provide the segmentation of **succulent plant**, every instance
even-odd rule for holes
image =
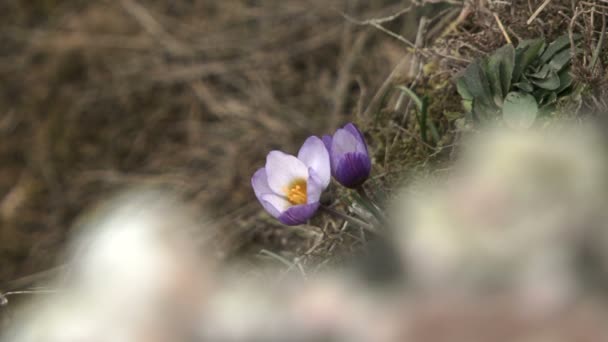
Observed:
[[[515,48],[510,44],[504,45],[485,58],[474,61],[467,67],[462,75],[456,80],[457,89],[462,98],[465,109],[475,121],[490,121],[502,114],[503,119],[507,125],[519,128],[527,128],[531,126],[539,113],[551,112],[554,108],[558,98],[568,95],[572,89],[573,80],[570,74],[570,64],[571,58],[570,39],[568,35],[562,35],[550,44],[546,44],[543,38],[524,40]],[[579,41],[580,37],[574,36],[575,42]]]

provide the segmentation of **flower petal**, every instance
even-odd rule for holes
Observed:
[[[323,183],[323,181],[318,175],[316,171],[311,168],[309,170],[309,177],[307,181],[307,203],[318,202],[320,198],[323,191],[327,188],[327,184]]]
[[[367,154],[367,149],[365,145],[364,141],[362,141],[360,135],[353,134],[353,133],[346,129],[338,129],[334,135],[332,141],[331,153],[331,157],[333,158],[340,155],[351,152],[357,152]]]
[[[259,201],[262,205],[265,210],[272,216],[276,218],[278,218],[281,214],[282,213],[269,202],[265,200],[261,199],[259,199]]]
[[[371,161],[366,154],[349,152],[340,157],[335,168],[334,177],[343,185],[350,188],[354,188],[362,184],[369,176],[371,169]]]
[[[324,135],[322,138],[323,143],[324,143],[327,150],[331,155],[331,153],[332,137],[329,135]]]
[[[319,206],[319,202],[315,202],[313,203],[293,206],[288,209],[284,212],[278,217],[279,221],[287,225],[297,225],[305,223],[309,219],[314,215],[317,210]]]
[[[255,194],[258,199],[264,194],[273,193],[268,184],[267,176],[265,168],[260,168],[253,175],[251,180],[251,184],[253,188]]]
[[[261,168],[256,171],[252,177],[251,182],[256,197],[260,202],[266,211],[274,217],[278,218],[283,210],[278,209],[284,207],[283,203],[280,202],[272,198],[272,202],[265,199],[268,195],[277,196],[270,188],[268,184],[266,170],[263,168]],[[272,204],[273,202],[281,204],[278,207]]]
[[[274,194],[264,194],[260,199],[260,201],[266,210],[274,217],[278,218],[287,210],[292,206],[286,199],[278,195]],[[266,207],[269,206],[270,208]]]
[[[316,136],[312,136],[307,139],[299,150],[298,157],[308,168],[314,170],[320,185],[325,189],[328,186],[331,179],[331,169],[330,165],[329,154],[322,140]]]
[[[266,170],[269,187],[276,194],[284,195],[285,191],[295,180],[302,179],[307,180],[309,175],[307,166],[297,158],[280,151],[271,151],[268,155],[266,161]]]
[[[367,146],[363,135],[357,127],[352,123],[347,123],[343,128],[355,136],[361,143],[365,149],[366,154],[367,152]],[[357,151],[360,152],[364,152],[362,151]]]

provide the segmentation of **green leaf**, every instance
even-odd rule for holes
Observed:
[[[568,67],[569,68],[562,69],[558,74],[560,81],[560,85],[556,92],[558,94],[562,93],[565,90],[572,85],[573,81],[573,77],[570,73],[570,68]]]
[[[511,83],[512,76],[515,60],[515,50],[512,44],[508,44],[496,50],[488,59],[486,67],[486,72],[493,96],[494,102],[497,106],[501,106],[503,101],[504,96],[508,93]]]
[[[474,100],[462,100],[462,105],[465,110],[467,113],[472,111],[473,105],[472,107],[473,101]]]
[[[510,44],[502,48],[502,54],[503,52],[502,61],[500,67],[500,75],[502,87],[503,95],[506,95],[509,91],[511,86],[513,70],[514,70],[515,56],[515,51],[513,45]]]
[[[529,93],[533,91],[534,90],[533,86],[529,81],[525,80],[522,81],[514,84],[514,88],[515,87],[521,90]]]
[[[526,129],[531,127],[537,117],[538,111],[538,105],[534,97],[529,94],[518,92],[512,92],[507,95],[502,109],[503,113],[503,119],[509,127],[517,129]]]
[[[556,54],[566,48],[570,46],[570,39],[567,33],[559,37],[551,43],[543,53],[540,58],[541,63],[546,63]],[[574,35],[573,38],[575,42],[580,39],[581,35]]]
[[[459,93],[462,98],[462,103],[463,107],[465,110],[465,112],[471,112],[472,108],[473,96],[469,91],[466,86],[462,77],[456,80],[456,84],[457,92]]]
[[[553,57],[549,63],[549,65],[553,70],[558,71],[559,71],[570,62],[571,58],[571,50],[570,52],[569,48],[558,53]]]
[[[528,75],[528,76],[533,78],[542,79],[546,78],[551,70],[551,69],[548,64],[544,64],[534,73]]]
[[[556,92],[551,92],[547,94],[541,99],[540,105],[544,108],[553,104],[557,101],[557,96]]]
[[[545,96],[551,92],[551,91],[542,88],[538,88],[538,86],[531,94],[537,101],[537,103]]]
[[[545,47],[545,41],[541,38],[536,39],[528,40],[521,41],[516,50],[515,61],[512,77],[513,81],[519,81],[520,77],[527,67],[538,57],[540,53]]]
[[[457,79],[456,83],[457,91],[464,101],[465,100],[473,100],[473,96],[469,91],[464,82],[463,78],[462,77],[458,79]]]
[[[427,126],[430,126],[431,132],[436,143],[439,139],[439,137],[436,128],[433,123],[432,120],[428,119],[428,97],[425,96],[421,98],[412,90],[404,86],[397,86],[396,88],[400,90],[404,93],[408,95],[414,102],[418,109],[416,116],[420,127],[421,136],[424,142],[428,142],[427,133]]]
[[[427,133],[428,114],[427,110],[428,106],[428,98],[429,97],[425,96],[421,99],[421,103],[420,112],[418,116],[417,116],[420,128],[421,137],[424,142],[428,142]]]
[[[550,71],[546,78],[542,79],[533,79],[532,82],[533,83],[539,87],[543,89],[550,90],[555,90],[559,88],[560,86],[560,79],[556,72],[554,71]]]
[[[408,88],[404,86],[397,86],[396,88],[400,90],[411,98],[414,102],[418,109],[418,110],[422,111],[424,106],[423,102],[420,98],[415,92]]]
[[[489,82],[484,72],[480,61],[473,61],[465,70],[462,79],[465,87],[478,105],[482,105],[485,107],[491,107],[495,106],[491,93]]]
[[[471,113],[472,113],[474,119],[480,122],[484,122],[488,121],[497,116],[498,112],[499,112],[499,108],[493,105],[487,105],[477,100],[473,100]]]
[[[492,99],[497,106],[501,106],[503,97],[502,87],[500,75],[500,55],[491,55],[488,59],[484,66],[484,71],[487,76],[490,88]]]

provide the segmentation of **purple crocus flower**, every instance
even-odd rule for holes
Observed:
[[[311,136],[304,143],[298,153],[297,157],[278,151],[272,151],[267,155],[265,167],[256,171],[251,181],[256,196],[266,210],[284,224],[289,225],[298,225],[306,222],[318,210],[321,193],[328,187],[331,177],[331,171],[328,151],[326,149],[322,140],[315,136]]]
[[[334,133],[333,137],[328,135],[323,137],[323,141],[330,155],[331,170],[332,174],[337,181],[344,186],[350,188],[357,188],[369,177],[371,169],[371,162],[363,135],[354,124],[349,123],[343,127],[339,129]]]

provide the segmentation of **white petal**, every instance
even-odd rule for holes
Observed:
[[[284,198],[280,196],[273,194],[265,194],[267,195],[263,195],[261,199],[265,201],[271,205],[280,213],[282,213],[290,207],[292,206],[290,202],[289,202]]]
[[[263,194],[273,193],[268,184],[267,176],[265,168],[261,168],[256,171],[252,177],[251,182],[255,194],[259,199]]]
[[[318,176],[316,171],[311,168],[309,170],[310,176],[307,182],[307,204],[313,203],[319,201],[322,193],[328,185],[323,185],[319,176]]]
[[[325,189],[329,184],[331,177],[331,172],[329,154],[325,145],[321,139],[315,136],[312,136],[307,139],[299,150],[298,157],[305,165],[315,171],[319,184]]]
[[[295,181],[299,179],[307,180],[309,175],[307,166],[297,158],[279,151],[272,151],[267,155],[266,166],[266,170],[269,187],[277,194],[285,195],[286,188],[287,188]]]
[[[264,196],[270,194],[275,194],[270,188],[268,184],[266,172],[264,168],[260,168],[253,176],[251,182],[256,196],[264,208],[273,216],[277,218],[282,214],[274,205],[263,199]]]

